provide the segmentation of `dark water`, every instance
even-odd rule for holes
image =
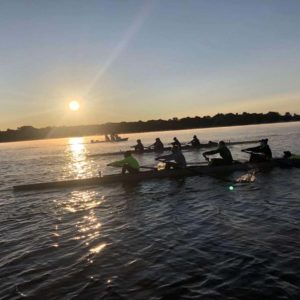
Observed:
[[[115,158],[87,159],[85,154],[124,149],[133,143],[139,135],[129,135],[129,141],[119,145],[87,145],[82,143],[90,139],[66,139],[13,143],[0,145],[1,169],[0,230],[0,299],[210,299],[300,299],[300,220],[299,169],[276,169],[257,174],[257,180],[251,184],[231,184],[233,180],[244,173],[236,173],[219,177],[196,177],[177,180],[157,180],[130,185],[115,184],[111,186],[53,191],[12,193],[11,186],[17,184],[66,178],[88,177],[97,174],[100,168],[105,174],[117,171],[104,166]],[[196,132],[202,141],[224,139],[231,140],[254,139],[268,136],[275,155],[279,156],[283,150],[288,149],[300,153],[300,123],[183,131],[175,133],[182,140],[187,140]],[[151,143],[158,133],[148,133],[140,135],[146,145]],[[144,164],[153,165],[153,155],[145,155],[138,158]],[[246,159],[238,145],[232,148],[235,158]],[[187,158],[189,162],[201,160],[200,153],[188,153]],[[165,132],[158,134],[166,141],[171,140],[175,132]]]

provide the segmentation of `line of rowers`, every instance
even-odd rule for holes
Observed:
[[[135,153],[142,153],[146,150],[144,149],[153,149],[154,151],[155,152],[160,153],[164,151],[165,149],[164,145],[160,139],[161,138],[156,138],[155,143],[145,148],[140,139],[137,140],[137,144],[134,146],[130,146],[135,149],[134,150]],[[201,146],[201,144],[199,140],[196,135],[194,135],[192,140],[185,145],[189,145],[190,143],[191,147],[192,147],[196,148]],[[182,145],[179,140],[175,137],[174,136],[173,141],[171,144],[173,147],[175,146],[179,148],[180,150],[182,147]]]
[[[226,145],[225,141],[220,141],[217,148],[213,150],[204,152],[202,155],[209,162],[208,165],[211,166],[219,166],[230,165],[234,163],[234,161],[230,149]],[[156,157],[155,160],[165,163],[165,169],[179,169],[186,168],[187,166],[186,160],[184,155],[181,150],[181,145],[176,137],[172,145],[171,154]],[[272,159],[272,152],[268,144],[268,139],[260,139],[260,145],[253,147],[241,150],[243,152],[250,154],[249,162],[257,163],[260,162],[268,161]],[[135,173],[139,172],[140,167],[139,163],[132,155],[131,151],[126,151],[124,154],[124,159],[110,163],[107,166],[122,167],[122,174],[129,173]],[[300,160],[300,155],[293,154],[289,151],[285,151],[283,158],[291,160]],[[163,150],[163,145],[158,137],[155,143],[150,146],[154,146],[161,143]],[[220,158],[215,158],[209,159],[207,156],[219,154]],[[135,152],[137,147],[143,146],[140,140],[137,140],[138,143],[135,147]],[[193,139],[197,138],[195,135]]]

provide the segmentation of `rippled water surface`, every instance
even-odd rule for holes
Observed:
[[[100,170],[104,174],[120,171],[105,165],[118,157],[88,158],[87,154],[116,151],[128,148],[139,137],[146,145],[152,143],[155,137],[160,136],[164,142],[170,141],[176,135],[181,141],[187,141],[196,133],[201,141],[218,140],[247,140],[268,137],[275,156],[281,156],[282,151],[289,150],[300,153],[300,123],[189,130],[185,131],[123,135],[130,137],[128,142],[113,144],[89,144],[90,140],[98,137],[60,139],[0,144],[1,169],[0,230],[0,299],[211,299],[300,299],[300,196],[299,191],[300,169],[274,169],[257,174],[256,182],[249,184],[232,184],[243,172],[218,177],[194,177],[177,180],[156,180],[129,185],[114,184],[107,186],[58,190],[15,192],[11,189],[13,185],[54,180],[96,176]],[[143,165],[154,166],[154,154],[149,154],[137,157]],[[191,152],[185,154],[189,163],[202,160],[201,152]],[[235,159],[247,159],[240,146],[231,147]]]

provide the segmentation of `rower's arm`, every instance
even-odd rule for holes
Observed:
[[[122,167],[126,164],[127,164],[127,160],[125,159],[117,161],[116,161],[108,164],[107,166]]]
[[[168,155],[160,156],[156,158],[155,159],[155,160],[159,160],[162,159],[166,160],[170,160],[174,159],[174,155],[172,154]]]
[[[220,150],[219,149],[215,149],[215,150],[208,151],[203,153],[203,156],[210,155],[212,155],[220,153]]]
[[[256,146],[258,147],[253,147],[245,149],[242,150],[244,151],[248,151],[257,152],[261,152],[261,146]]]

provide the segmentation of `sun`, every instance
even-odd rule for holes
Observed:
[[[69,103],[69,107],[71,111],[78,111],[80,108],[80,103],[77,101],[72,101]]]

